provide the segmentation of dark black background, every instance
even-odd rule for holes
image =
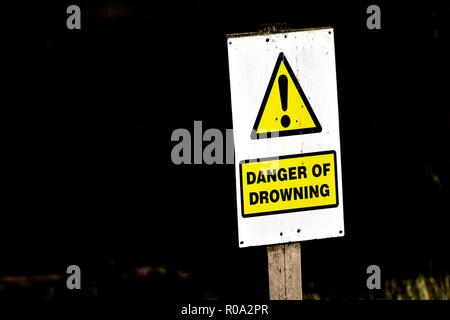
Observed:
[[[257,31],[266,24],[281,23],[288,28],[334,27],[335,38],[341,138],[346,236],[340,239],[310,241],[302,244],[304,291],[319,291],[330,297],[365,297],[365,268],[371,264],[380,265],[384,277],[414,277],[419,273],[439,274],[449,269],[449,129],[450,123],[448,95],[450,2],[376,2],[381,8],[381,30],[368,30],[366,9],[372,2],[296,1],[179,1],[154,3],[142,1],[103,1],[79,3],[82,11],[82,30],[66,29],[66,8],[72,2],[32,4],[3,11],[9,25],[1,49],[8,54],[3,60],[2,102],[4,130],[1,231],[1,275],[64,273],[67,265],[78,264],[91,275],[98,277],[102,298],[121,299],[143,295],[169,297],[268,298],[265,248],[238,249],[234,169],[233,165],[174,165],[171,161],[171,132],[177,128],[193,129],[194,120],[203,120],[203,128],[232,129],[226,38],[228,33]],[[111,275],[111,264],[116,271],[146,264],[187,271],[192,276],[186,285],[175,279],[158,279],[148,287],[128,287]]]

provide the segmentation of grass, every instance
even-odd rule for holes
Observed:
[[[438,278],[431,276],[426,276],[420,273],[415,279],[402,279],[394,278],[386,280],[383,284],[381,290],[378,290],[361,292],[359,297],[355,299],[382,300],[450,300],[450,275],[446,272],[444,275]],[[304,294],[304,300],[327,300],[331,298],[318,292],[317,291],[313,284],[310,284],[308,292]],[[338,299],[345,300],[350,298],[344,295],[337,298]],[[354,296],[350,299],[354,299]]]
[[[384,292],[385,294],[385,298],[389,300],[446,300],[450,299],[450,275],[446,274],[439,279],[430,276],[426,277],[421,273],[416,279],[408,279],[400,281],[395,278],[385,282]]]

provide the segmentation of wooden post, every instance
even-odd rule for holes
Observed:
[[[285,244],[269,246],[267,247],[268,261],[269,285],[270,300],[302,300],[301,265],[301,256],[300,243],[292,243],[290,244]]]

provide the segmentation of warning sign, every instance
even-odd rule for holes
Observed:
[[[238,246],[244,247],[285,243],[344,236],[343,196],[340,139],[334,40],[334,32],[331,27],[269,34],[244,34],[228,35],[227,41],[229,64],[235,162],[236,202],[239,241]]]
[[[318,120],[311,107],[309,102],[287,60],[283,52],[281,52],[278,57],[271,77],[268,85],[251,134],[252,139],[267,138],[281,136],[302,134],[320,132],[322,129]]]
[[[336,159],[334,151],[284,156],[277,158],[260,159],[256,162],[244,161],[240,162],[241,184],[241,201],[243,217],[250,217],[278,213],[334,207],[338,205],[337,190]]]

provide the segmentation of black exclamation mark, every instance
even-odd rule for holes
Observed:
[[[280,75],[278,79],[278,83],[279,87],[280,97],[282,108],[283,111],[286,112],[288,107],[288,80],[286,76],[284,75]],[[283,115],[281,119],[281,125],[285,128],[287,128],[290,124],[290,117],[287,115]]]

